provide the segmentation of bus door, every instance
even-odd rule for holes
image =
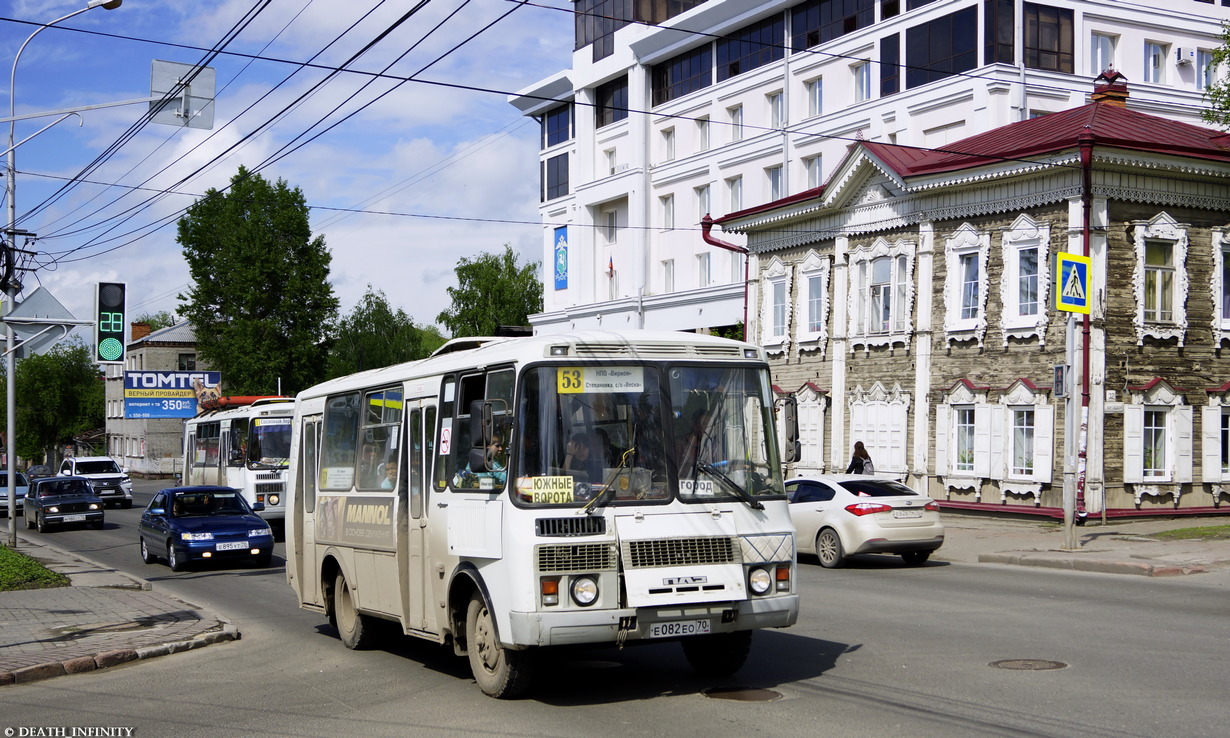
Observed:
[[[407,440],[403,472],[399,477],[404,481],[399,486],[399,507],[408,511],[408,526],[403,536],[399,536],[400,548],[397,559],[403,562],[402,612],[406,613],[406,623],[410,629],[438,634],[438,608],[430,606],[443,598],[443,578],[431,576],[431,557],[429,553],[428,519],[426,508],[437,410],[433,400],[407,402],[406,429],[404,436]]]
[[[294,509],[289,513],[293,518],[292,529],[288,535],[296,537],[298,541],[294,546],[294,562],[288,562],[288,570],[291,566],[298,582],[295,588],[299,593],[301,602],[323,605],[320,593],[322,588],[317,580],[318,565],[316,561],[315,550],[318,482],[319,478],[318,462],[321,422],[320,414],[303,417],[298,452],[298,472],[295,477]],[[310,551],[314,554],[305,560],[304,551]],[[287,540],[288,551],[292,546],[292,540]]]

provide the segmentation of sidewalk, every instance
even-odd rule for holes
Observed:
[[[240,632],[225,619],[155,591],[145,582],[47,545],[32,537],[22,537],[20,551],[71,577],[72,587],[0,593],[0,686],[83,672],[240,638]],[[1230,541],[1159,541],[1150,535],[1173,529],[1230,524],[1230,517],[1155,519],[1132,521],[1091,522],[1076,529],[1077,549],[1065,550],[1063,525],[1047,521],[996,518],[945,512],[946,542],[932,557],[933,561],[1009,564],[1057,568],[1100,573],[1157,576],[1187,575],[1230,570]]]
[[[1067,569],[1090,572],[1152,576],[1170,576],[1205,573],[1230,568],[1230,540],[1163,540],[1152,537],[1156,533],[1179,529],[1230,525],[1230,517],[1188,517],[1111,520],[1104,525],[1095,519],[1075,528],[1076,549],[1066,549],[1063,524],[1052,521],[1006,519],[947,512],[943,516],[946,533],[945,545],[933,555],[933,560],[1009,564]]]
[[[241,634],[227,620],[151,589],[151,584],[47,545],[32,537],[19,537],[19,551],[70,577],[71,586],[47,589],[0,592],[0,685],[24,683],[67,674],[81,673],[239,638]]]

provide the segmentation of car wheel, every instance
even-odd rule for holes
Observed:
[[[695,672],[703,677],[722,677],[731,675],[743,666],[750,652],[753,630],[697,636],[684,638],[681,643],[685,656]]]
[[[831,528],[825,528],[820,531],[816,540],[816,552],[821,564],[825,568],[838,568],[843,565],[845,556],[841,541],[836,531]]]
[[[40,513],[36,517],[36,527],[39,533],[45,533],[49,530],[49,526],[46,522],[44,515]]]
[[[142,537],[140,540],[140,553],[142,560],[145,564],[151,564],[155,562],[157,557],[149,550],[146,540]]]
[[[473,675],[480,689],[489,696],[504,699],[517,697],[525,692],[530,685],[533,670],[534,650],[513,650],[504,648],[498,639],[493,616],[481,594],[475,593],[469,602],[466,618],[466,645],[468,658]]]
[[[172,542],[168,542],[167,547],[167,561],[170,568],[173,572],[178,572],[183,571],[185,562],[182,562]]]
[[[907,564],[913,566],[919,566],[924,564],[929,558],[932,552],[928,551],[914,552],[906,552],[901,554],[903,561]]]
[[[343,574],[339,572],[335,580],[333,600],[334,624],[338,631],[340,639],[347,648],[354,650],[370,648],[374,644],[375,625],[370,617],[359,613],[356,609],[352,593]]]

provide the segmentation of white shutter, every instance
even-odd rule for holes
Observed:
[[[1042,483],[1050,483],[1053,474],[1054,446],[1055,442],[1054,423],[1055,408],[1050,405],[1040,405],[1034,407],[1034,481]]]
[[[1193,407],[1188,405],[1174,407],[1171,412],[1173,420],[1172,425],[1174,432],[1174,448],[1175,452],[1174,481],[1178,483],[1192,483],[1193,475]]]
[[[1202,406],[1202,481],[1206,483],[1220,483],[1222,479],[1221,454],[1221,424],[1222,408],[1218,406]]]
[[[973,475],[980,478],[990,477],[991,417],[993,406],[986,404],[975,404],[974,454]]]
[[[1011,417],[1012,409],[1002,406],[990,406],[990,432],[989,477],[993,479],[1006,479],[1008,470],[1005,464],[1005,458],[1011,459],[1011,454],[1005,436],[1005,422]]]
[[[935,464],[934,471],[937,476],[949,474],[949,440],[951,428],[951,420],[952,408],[947,405],[937,405],[935,427],[933,436],[935,440]]]
[[[1123,453],[1123,482],[1128,483],[1143,483],[1143,431],[1144,405],[1126,405],[1124,410]]]

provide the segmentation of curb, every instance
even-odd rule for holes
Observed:
[[[222,628],[197,635],[190,639],[136,648],[112,650],[89,656],[78,657],[26,667],[10,672],[0,672],[0,686],[12,684],[23,684],[64,675],[88,672],[120,665],[134,661],[148,659],[194,649],[221,642],[239,640],[242,634],[228,621],[219,617],[218,622]]]
[[[993,563],[1065,569],[1085,572],[1153,576],[1174,576],[1209,572],[1209,568],[1200,564],[1181,564],[1170,562],[1125,561],[1121,559],[1083,558],[1081,554],[1059,554],[1047,552],[1004,552],[979,554],[978,563]]]

